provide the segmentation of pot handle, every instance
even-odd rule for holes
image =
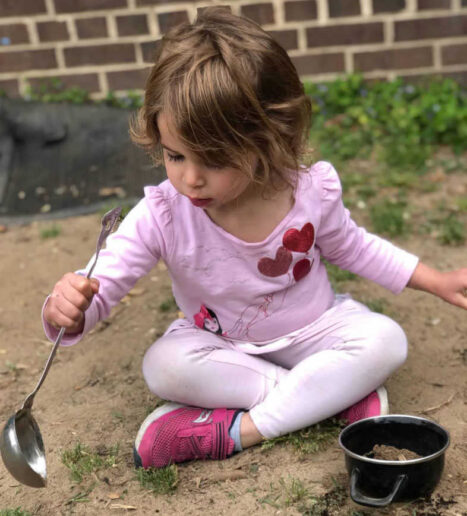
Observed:
[[[390,504],[401,489],[407,478],[407,475],[403,474],[398,475],[392,490],[386,497],[378,498],[369,497],[362,494],[358,489],[357,484],[360,473],[359,468],[354,468],[351,473],[350,494],[353,501],[359,504],[374,507],[383,507]]]

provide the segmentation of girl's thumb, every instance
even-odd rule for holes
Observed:
[[[98,280],[95,278],[91,278],[90,283],[91,283],[91,287],[93,291],[94,294],[98,293],[100,284]]]

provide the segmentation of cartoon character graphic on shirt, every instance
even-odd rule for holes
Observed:
[[[196,326],[200,328],[211,332],[215,334],[225,336],[223,332],[217,316],[214,311],[204,305],[201,305],[200,310],[197,314],[194,315],[194,321]]]

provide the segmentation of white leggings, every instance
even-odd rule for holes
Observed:
[[[159,339],[147,350],[143,362],[143,374],[150,390],[160,398],[205,408],[229,407],[248,410],[259,432],[266,438],[272,438],[311,425],[334,415],[355,403],[377,388],[405,361],[407,354],[407,342],[405,334],[398,324],[384,315],[372,312],[365,306],[351,299],[339,296],[333,306],[312,324],[277,341],[263,346],[247,343],[232,342],[205,330],[190,328],[175,329]]]

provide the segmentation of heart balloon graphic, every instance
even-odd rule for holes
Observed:
[[[277,249],[276,255],[274,259],[267,257],[261,258],[258,262],[258,270],[264,275],[270,277],[276,277],[281,275],[286,274],[292,261],[292,254],[286,248],[281,246]]]
[[[294,278],[297,282],[299,281],[309,273],[311,269],[311,262],[307,259],[302,259],[295,264],[293,268],[293,274]]]
[[[314,228],[311,223],[307,223],[299,230],[293,228],[286,231],[283,236],[283,244],[285,248],[291,251],[300,252],[306,252],[310,249],[313,244],[314,240]]]

